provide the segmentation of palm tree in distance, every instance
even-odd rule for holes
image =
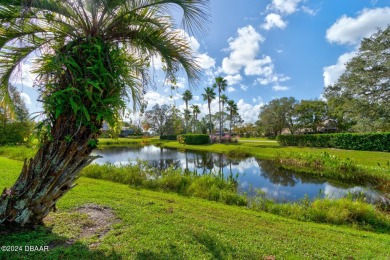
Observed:
[[[212,143],[212,137],[211,139],[212,132],[211,109],[211,101],[215,99],[216,93],[215,93],[213,88],[208,87],[204,89],[205,91],[206,92],[202,94],[204,101],[206,101],[208,102],[209,116],[209,129],[210,139]]]
[[[194,126],[193,130],[194,134],[196,130],[196,125],[198,114],[201,112],[198,105],[192,105],[191,108],[192,108],[193,116],[193,126]]]
[[[190,90],[187,90],[183,93],[182,98],[184,101],[186,106],[186,110],[184,111],[185,123],[185,131],[187,134],[188,124],[188,123],[190,112],[188,108],[188,103],[191,99],[192,101],[193,96]]]
[[[220,98],[221,106],[221,113],[222,121],[221,126],[222,124],[222,128],[223,130],[224,121],[223,123],[224,111],[224,107],[226,103],[227,103],[229,99],[228,98],[225,94],[222,94]]]
[[[221,110],[222,112],[221,105],[221,92],[226,90],[227,84],[227,80],[222,77],[219,77],[215,78],[215,84],[214,82],[213,88],[217,88],[218,90],[218,100],[220,116],[219,121],[219,142],[223,141],[222,140],[222,115]]]
[[[227,109],[229,112],[230,125],[229,126],[229,133],[231,137],[232,131],[231,133],[233,119],[236,114],[237,116],[238,110],[238,108],[236,102],[232,100],[228,100],[227,102],[228,106]]]
[[[21,174],[13,187],[4,190],[0,197],[0,224],[17,226],[41,224],[44,217],[54,208],[56,201],[72,188],[82,169],[94,159],[90,154],[97,144],[103,120],[114,126],[119,119],[121,110],[125,108],[126,101],[130,100],[136,109],[139,105],[140,98],[145,92],[145,87],[150,81],[148,70],[150,61],[155,57],[162,57],[167,78],[174,81],[176,72],[183,68],[191,85],[198,82],[200,69],[194,61],[189,42],[175,26],[175,21],[170,15],[171,7],[178,7],[183,12],[183,26],[190,31],[203,32],[207,15],[205,11],[209,0],[78,0],[35,0],[31,1],[19,0],[1,0],[0,7],[0,96],[9,96],[7,89],[10,79],[21,63],[36,55],[33,72],[38,75],[35,86],[40,94],[46,119],[38,126],[41,133],[41,145],[35,157],[25,161]]]

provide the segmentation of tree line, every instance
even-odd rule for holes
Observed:
[[[181,112],[176,106],[170,105],[162,105],[156,104],[149,110],[145,112],[142,123],[143,129],[147,131],[150,129],[160,135],[176,135],[184,133],[190,133],[217,134],[220,141],[227,131],[231,136],[233,127],[238,123],[242,123],[243,121],[238,112],[238,108],[236,102],[223,93],[226,89],[227,85],[227,81],[222,77],[216,77],[213,86],[204,88],[204,93],[202,93],[203,100],[207,102],[208,108],[208,114],[199,119],[198,117],[201,112],[199,106],[195,104],[190,105],[189,103],[193,98],[193,93],[189,90],[184,91],[182,95],[182,99],[185,103],[185,109]],[[218,105],[219,111],[213,115],[211,112],[211,102],[217,99],[217,92],[218,94]]]

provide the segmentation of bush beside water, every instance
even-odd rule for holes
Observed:
[[[160,171],[155,168],[148,166],[147,162],[141,161],[134,165],[126,165],[116,166],[112,164],[98,165],[96,164],[90,165],[82,171],[82,176],[93,178],[107,180],[130,185],[136,187],[154,190],[174,192],[182,195],[199,197],[205,199],[222,202],[231,205],[247,205],[247,201],[246,196],[237,194],[237,182],[233,180],[227,180],[215,175],[199,175],[195,173],[183,170],[179,168],[175,169],[172,167]]]
[[[290,146],[322,147],[329,148],[335,148],[351,150],[379,151],[390,152],[390,132],[385,133],[366,133],[362,134],[348,133],[326,134],[318,134],[296,135],[278,135],[277,140],[281,145]]]
[[[184,143],[190,145],[199,145],[206,144],[210,142],[210,139],[208,135],[206,134],[185,134],[178,136],[179,143]]]

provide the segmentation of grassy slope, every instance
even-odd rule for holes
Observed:
[[[96,237],[79,240],[73,245],[55,247],[48,252],[36,253],[19,253],[0,252],[0,258],[25,257],[29,259],[58,258],[77,259],[102,259],[106,257],[129,259],[227,259],[259,259],[272,255],[278,259],[283,258],[297,259],[308,258],[342,259],[351,257],[359,259],[389,259],[390,236],[385,234],[377,234],[340,227],[294,221],[268,214],[193,198],[188,198],[171,194],[132,189],[125,185],[80,177],[77,187],[58,202],[59,213],[51,213],[51,232],[44,229],[12,235],[0,235],[0,245],[40,245],[61,244],[66,240],[75,237],[77,226],[82,216],[66,213],[75,207],[88,203],[95,203],[113,208],[120,221],[103,239],[97,249],[89,249],[88,245],[98,241]],[[22,163],[0,157],[0,187],[10,186],[17,176]]]

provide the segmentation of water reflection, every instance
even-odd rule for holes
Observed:
[[[358,186],[342,183],[332,182],[320,177],[305,174],[301,174],[279,168],[272,161],[266,160],[260,160],[252,157],[243,159],[233,159],[221,154],[189,151],[181,152],[175,149],[169,149],[152,146],[130,148],[128,147],[110,147],[103,150],[96,150],[94,153],[103,157],[96,160],[96,163],[102,164],[106,163],[121,164],[136,163],[137,159],[142,160],[146,160],[150,165],[159,169],[165,169],[172,165],[176,168],[181,168],[201,174],[213,174],[232,179],[237,179],[240,192],[245,192],[250,195],[259,190],[263,191],[268,197],[280,202],[289,201],[295,201],[301,199],[306,195],[313,199],[319,197],[339,198],[347,195],[354,196],[364,196],[368,202],[373,203],[382,202],[386,201],[386,197],[382,194],[366,185],[365,187]]]

